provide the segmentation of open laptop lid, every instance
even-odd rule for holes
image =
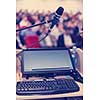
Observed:
[[[31,49],[23,50],[22,55],[22,63],[21,67],[23,78],[24,76],[26,77],[37,76],[50,77],[58,75],[64,75],[69,74],[70,70],[74,70],[75,69],[71,55],[70,51],[68,50],[70,49],[64,48],[56,48],[44,49],[38,48],[40,49]]]

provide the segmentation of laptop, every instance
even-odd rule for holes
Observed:
[[[67,48],[56,48],[42,49],[38,48],[40,49],[27,49],[22,51],[21,56],[21,65],[22,77],[24,77],[28,79],[31,77],[40,77],[44,80],[38,80],[26,82],[17,82],[17,93],[18,95],[37,94],[52,94],[63,93],[74,92],[79,91],[79,87],[78,86],[74,80],[81,82],[80,79],[80,75],[75,68],[71,54],[69,49]],[[66,76],[66,79],[55,79],[56,76]]]
[[[72,72],[74,69],[75,71],[75,68],[71,54],[69,50],[70,49],[64,48],[53,48],[49,49],[29,49],[23,50],[23,52],[21,54],[22,59],[21,62],[21,66],[22,76],[25,77],[37,76],[42,77],[53,77],[59,75],[69,75],[71,71]]]

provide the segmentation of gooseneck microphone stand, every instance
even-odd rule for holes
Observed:
[[[16,30],[16,32],[21,31],[27,29],[34,27],[41,25],[50,23],[51,22],[53,21],[51,20],[47,21],[45,21],[38,24],[37,24],[27,27]]]
[[[45,21],[38,24],[37,24],[27,27],[16,30],[16,32],[22,31],[27,29],[41,25],[46,24],[48,24],[53,21],[51,20],[47,21]],[[41,39],[37,42],[34,42],[32,46],[30,48],[32,47],[39,42],[40,42],[46,38],[49,34],[51,31],[50,27],[48,30],[48,34],[47,32],[46,35]]]

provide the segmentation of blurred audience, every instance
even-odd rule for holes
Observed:
[[[38,41],[33,41],[34,42],[39,42],[38,45],[41,45],[39,46],[35,46],[37,43],[33,43],[34,46],[31,47],[30,48],[36,47],[35,48],[41,47],[39,48],[52,47],[69,47],[75,45],[79,48],[83,49],[83,21],[82,23],[83,19],[79,16],[82,16],[81,12],[74,13],[76,14],[70,13],[64,12],[64,13],[61,18],[61,21],[56,25],[45,39],[40,42],[39,41],[40,40],[47,34],[48,34],[48,29],[47,25],[42,25],[27,29],[24,30],[16,33],[16,48],[19,49],[27,48],[28,47],[26,42],[26,38],[32,36],[32,37],[36,36],[38,37]],[[18,29],[26,27],[43,22],[43,21],[47,21],[52,19],[53,15],[53,13],[49,11],[45,12],[33,11],[29,12],[28,10],[22,11],[24,10],[19,10],[21,11],[16,12],[16,29]]]

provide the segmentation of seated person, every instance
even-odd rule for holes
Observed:
[[[71,33],[72,31],[73,30],[69,27],[65,28],[64,29],[64,33],[60,35],[59,36],[57,42],[57,47],[69,47],[73,46],[75,42],[74,43],[74,39]]]

